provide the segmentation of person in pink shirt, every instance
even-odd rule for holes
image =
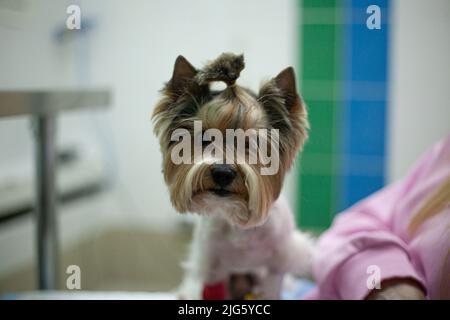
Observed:
[[[445,139],[438,143],[419,161],[405,178],[373,194],[337,216],[332,225],[318,240],[315,256],[313,260],[313,273],[319,287],[308,298],[328,299],[450,299],[450,134]]]

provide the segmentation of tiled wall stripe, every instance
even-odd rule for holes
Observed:
[[[299,29],[300,41],[300,90],[308,106],[311,128],[311,134],[300,161],[297,206],[297,221],[299,226],[310,229],[322,230],[329,226],[335,214],[382,186],[384,182],[385,160],[385,144],[387,93],[387,69],[388,1],[344,0],[328,0],[324,1],[305,0],[299,1],[300,25]],[[382,30],[369,30],[366,26],[366,8],[372,4],[380,5],[382,12]]]
[[[340,92],[338,83],[340,71],[338,62],[340,58],[341,26],[338,22],[341,18],[340,12],[336,5],[335,1],[314,1],[306,0],[300,2],[301,35],[302,43],[300,64],[301,86],[300,90],[308,106],[309,115],[312,128],[310,137],[300,161],[299,197],[297,201],[298,212],[297,221],[300,226],[305,226],[311,229],[319,229],[330,223],[332,212],[335,212],[336,196],[335,192],[337,164],[336,160],[339,132],[338,124]]]
[[[385,145],[387,93],[387,40],[389,28],[387,23],[388,11],[388,0],[345,0],[343,6],[346,23],[344,29],[344,46],[343,95],[344,99],[343,108],[343,125],[340,168],[341,173],[338,186],[342,193],[337,204],[337,209],[339,212],[382,187],[384,183],[385,165]],[[369,29],[366,25],[367,14],[366,10],[371,5],[380,6],[382,22],[381,29]]]

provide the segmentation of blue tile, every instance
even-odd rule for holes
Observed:
[[[343,128],[344,134],[344,140],[343,151],[345,154],[368,155],[376,155],[380,156],[385,154],[385,142],[386,120],[386,102],[374,102],[366,101],[362,102],[356,101],[351,101],[347,104],[346,113],[346,120]]]
[[[338,207],[338,211],[344,210],[359,201],[363,199],[382,188],[384,184],[384,176],[361,176],[349,175],[342,177],[341,181],[343,189],[341,191],[342,197],[337,205]]]
[[[389,15],[386,1],[367,1],[353,0],[352,5],[351,18],[352,22],[351,27],[351,33],[349,41],[351,42],[351,56],[352,62],[351,79],[357,81],[385,81],[387,77],[387,68],[388,58],[387,54],[389,25],[387,20]],[[366,12],[367,7],[373,4],[378,5],[381,10],[381,29],[369,29],[366,24],[366,21],[369,16]]]
[[[388,60],[389,0],[347,0],[344,7],[345,23],[344,29],[343,62],[343,79],[346,80],[342,88],[342,95],[344,100],[342,104],[342,122],[338,126],[343,129],[340,135],[340,145],[339,166],[337,182],[338,187],[336,205],[339,210],[345,209],[384,186],[385,166],[385,145],[387,116]],[[381,8],[381,15],[382,23],[381,30],[369,30],[366,25],[367,14],[366,10],[368,6],[375,4]]]

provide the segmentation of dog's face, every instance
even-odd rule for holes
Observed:
[[[184,57],[180,56],[176,60],[172,77],[162,90],[163,96],[154,110],[155,132],[159,138],[161,148],[163,155],[163,174],[169,189],[172,204],[179,213],[192,212],[207,215],[220,215],[235,225],[245,228],[261,225],[267,218],[268,209],[278,197],[282,187],[285,174],[290,167],[296,154],[302,146],[307,136],[308,123],[305,108],[295,89],[295,76],[292,68],[288,68],[262,86],[258,95],[233,83],[222,91],[213,91],[205,81],[205,73],[201,76],[202,81],[195,81],[203,70],[196,70]],[[227,139],[231,130],[248,132],[268,132],[267,136],[258,136],[253,140],[247,135],[244,144],[235,143],[237,138]],[[268,174],[262,174],[269,158],[277,162],[275,171]],[[255,163],[249,160],[251,154],[262,154]],[[174,153],[189,161],[174,161]],[[182,137],[174,140],[174,132],[181,132]],[[187,147],[180,152],[180,139]],[[226,155],[234,155],[233,161],[229,161]],[[207,132],[215,132],[214,139]],[[198,124],[202,124],[199,132],[198,128]]]

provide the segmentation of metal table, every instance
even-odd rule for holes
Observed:
[[[108,90],[101,89],[99,90],[66,90],[44,91],[0,91],[0,117],[27,115],[32,117],[33,125],[33,133],[35,140],[35,149],[36,199],[35,210],[37,233],[38,278],[40,290],[57,289],[58,261],[57,216],[55,182],[56,154],[55,139],[57,113],[73,109],[105,107],[109,105],[111,95]]]

